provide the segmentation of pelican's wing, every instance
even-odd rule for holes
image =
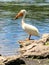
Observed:
[[[35,35],[39,35],[39,33],[38,29],[34,26],[27,24],[24,25],[24,30],[30,34]]]

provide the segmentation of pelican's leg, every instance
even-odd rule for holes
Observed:
[[[31,35],[30,34],[28,40],[30,40]]]
[[[30,40],[31,35],[29,35],[29,38],[26,38],[27,41]]]

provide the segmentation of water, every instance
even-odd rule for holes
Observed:
[[[15,15],[22,9],[26,9],[28,11],[28,15],[26,17],[25,22],[32,25],[36,26],[39,30],[40,34],[47,33],[49,33],[49,7],[48,3],[45,3],[44,6],[41,2],[39,5],[39,3],[37,4],[38,3],[34,4],[26,4],[28,5],[21,3],[23,4],[19,3],[21,4],[18,4],[14,3],[16,4],[12,3],[13,4],[9,3],[2,3],[1,1],[0,8],[0,54],[5,55],[11,55],[18,54],[17,51],[19,47],[19,43],[18,42],[19,40],[23,40],[27,38],[28,36],[28,34],[23,30],[21,26],[21,21],[20,23],[21,19],[22,18],[15,20],[14,19]],[[39,37],[32,37],[34,36],[30,37],[34,39],[39,39]],[[41,4],[43,5],[41,6],[40,4]]]
[[[1,2],[5,1],[3,2],[10,2],[14,1],[19,2],[30,2],[28,3],[32,2],[30,3],[37,2],[49,2],[49,0],[0,0]]]

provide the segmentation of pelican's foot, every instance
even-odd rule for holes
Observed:
[[[31,39],[27,38],[26,37],[26,41],[29,41]]]
[[[31,39],[27,38],[24,40],[28,41],[33,40],[35,39]]]

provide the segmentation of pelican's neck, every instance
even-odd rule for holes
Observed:
[[[26,14],[24,14],[22,20],[22,26],[25,22],[25,18]]]

